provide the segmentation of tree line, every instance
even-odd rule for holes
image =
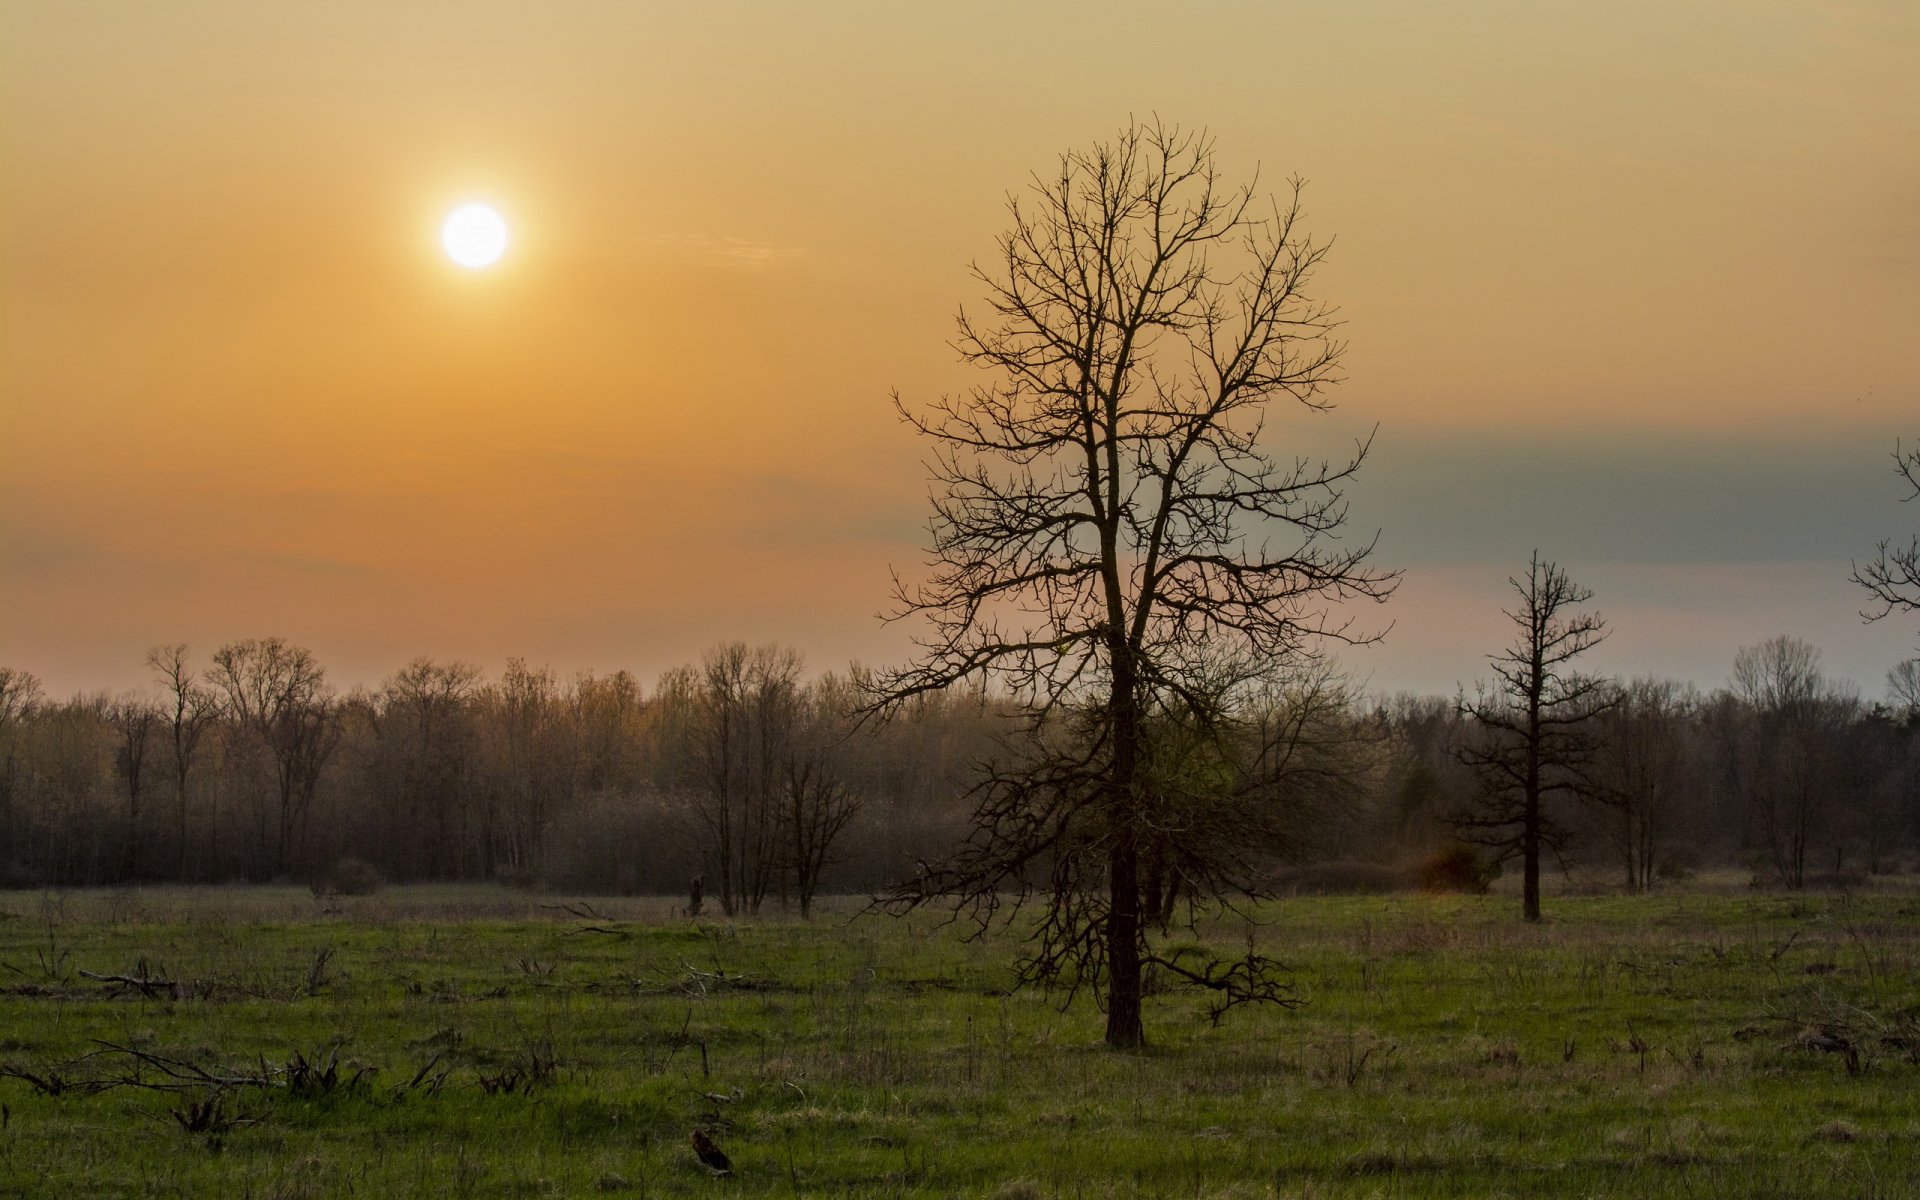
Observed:
[[[858,721],[863,679],[858,669],[810,674],[794,649],[727,643],[645,687],[627,671],[562,678],[514,659],[492,679],[468,664],[416,658],[373,688],[339,692],[310,650],[274,638],[231,642],[197,662],[184,645],[159,646],[147,657],[153,683],[129,692],[48,699],[31,673],[0,667],[0,881],[15,887],[296,880],[326,884],[342,859],[361,861],[394,882],[483,880],[581,890],[684,894],[697,875],[706,903],[727,915],[807,909],[820,892],[879,889],[951,858],[977,830],[983,783],[1031,714],[1007,697],[960,689],[924,693],[891,722]],[[1738,652],[1726,685],[1708,692],[1672,679],[1583,679],[1578,753],[1551,755],[1538,834],[1546,862],[1607,869],[1622,887],[1642,892],[1708,865],[1740,865],[1764,883],[1800,889],[1908,867],[1920,849],[1920,660],[1899,664],[1879,702],[1823,672],[1817,648],[1782,636]],[[1153,787],[1173,799],[1142,854],[1143,919],[1165,925],[1223,855],[1278,888],[1361,890],[1417,885],[1435,863],[1473,847],[1472,870],[1438,882],[1468,887],[1523,850],[1510,773],[1489,767],[1511,753],[1512,712],[1489,692],[1368,698],[1324,668],[1268,688],[1226,740],[1201,733],[1192,714],[1160,712],[1149,721]],[[1004,883],[1040,885],[1069,852],[1041,847]]]
[[[981,695],[930,696],[890,727],[854,736],[849,674],[806,675],[794,650],[729,644],[663,676],[650,693],[627,671],[563,678],[515,659],[491,680],[470,664],[415,658],[375,687],[341,692],[309,649],[273,638],[229,642],[198,662],[184,645],[159,646],[147,656],[153,683],[133,691],[50,700],[31,673],[0,667],[0,883],[13,886],[304,880],[326,887],[339,862],[350,859],[393,881],[485,879],[586,890],[681,892],[699,875],[704,895],[725,914],[752,914],[771,901],[805,910],[824,884],[850,888],[855,874],[950,842],[954,831],[936,825],[995,714]]]

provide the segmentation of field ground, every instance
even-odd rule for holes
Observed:
[[[0,1196],[897,1196],[1474,1196],[1898,1197],[1920,1195],[1920,900],[1910,893],[1550,898],[1546,923],[1525,927],[1510,897],[1302,899],[1264,909],[1260,948],[1291,963],[1304,1006],[1237,1012],[1212,1028],[1198,993],[1170,989],[1149,1001],[1150,1051],[1121,1055],[1099,1048],[1100,1015],[1085,996],[1064,1012],[1041,995],[1006,995],[1012,935],[967,944],[933,918],[852,917],[852,903],[811,923],[684,921],[666,899],[577,901],[484,889],[412,888],[328,901],[294,889],[0,894]],[[716,1179],[698,1167],[686,1138],[695,1125],[713,1129],[738,1171]],[[1223,922],[1197,935],[1238,947],[1246,928]]]

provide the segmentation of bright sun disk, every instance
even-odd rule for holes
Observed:
[[[508,226],[498,211],[487,205],[474,203],[455,208],[446,218],[441,227],[441,242],[450,259],[466,269],[480,269],[491,265],[502,256],[508,244]]]

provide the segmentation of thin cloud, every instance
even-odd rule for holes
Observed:
[[[708,265],[744,268],[764,267],[804,257],[808,252],[804,247],[735,236],[697,232],[693,233],[648,235],[644,240],[653,244],[687,249]]]

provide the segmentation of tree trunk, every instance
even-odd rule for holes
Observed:
[[[1115,1049],[1133,1049],[1146,1045],[1142,1015],[1141,910],[1138,829],[1135,812],[1140,730],[1135,680],[1128,648],[1118,646],[1110,705],[1115,717],[1113,762],[1109,816],[1112,845],[1109,862],[1109,907],[1105,940],[1109,981],[1105,1042]]]
[[[1522,843],[1523,865],[1523,918],[1531,923],[1541,920],[1540,889],[1541,811],[1541,692],[1544,669],[1536,646],[1531,689],[1529,696],[1527,764],[1524,786]]]
[[[1111,1048],[1130,1049],[1146,1045],[1142,1015],[1142,968],[1139,943],[1140,921],[1137,850],[1129,830],[1121,832],[1111,859],[1108,925],[1106,932],[1109,974],[1106,1041]]]
[[[1528,797],[1526,803],[1526,816],[1523,835],[1523,915],[1528,922],[1538,922],[1541,918],[1540,887],[1540,846],[1539,799],[1536,793]]]

